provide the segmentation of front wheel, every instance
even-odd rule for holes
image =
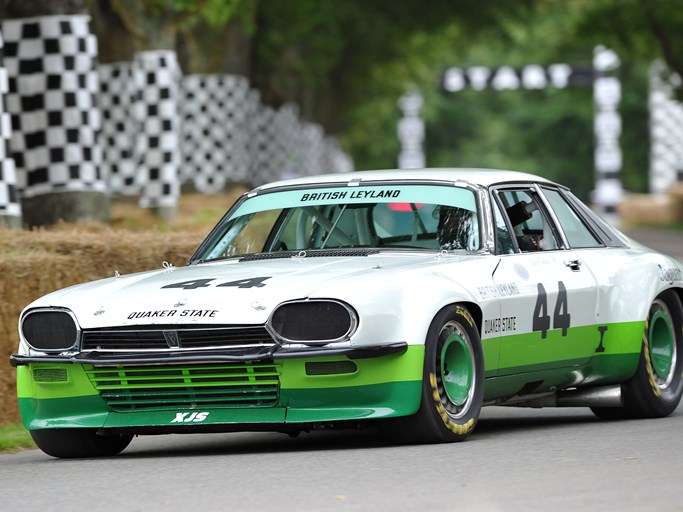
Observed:
[[[46,429],[29,431],[36,444],[42,451],[51,456],[61,458],[77,458],[111,456],[118,454],[128,446],[132,439],[133,435],[99,435],[94,428],[72,428],[70,429]]]
[[[422,443],[454,442],[464,440],[473,430],[478,420],[484,396],[484,367],[483,354],[478,330],[469,311],[464,307],[458,305],[447,307],[438,312],[431,324],[426,338],[421,403],[415,415],[398,419],[392,423],[389,433],[394,440],[399,442]]]
[[[663,293],[654,300],[650,308],[644,331],[639,365],[635,375],[622,386],[624,404],[623,408],[593,408],[593,412],[598,416],[607,419],[664,417],[672,413],[678,405],[683,395],[683,306],[679,297],[674,291],[669,290]]]

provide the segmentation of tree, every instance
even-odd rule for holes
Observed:
[[[662,58],[671,70],[683,77],[683,33],[680,29],[683,25],[683,6],[679,0],[582,0],[583,14],[577,25],[582,36],[589,37],[594,40],[598,38],[618,49],[623,54],[633,59],[650,61],[656,58]]]
[[[344,131],[348,126],[346,112],[367,99],[368,79],[377,68],[403,57],[412,35],[435,32],[456,22],[466,34],[481,30],[497,30],[507,19],[524,16],[533,0],[481,2],[474,0],[454,2],[411,0],[300,0],[293,2],[260,2],[256,17],[252,58],[252,81],[262,93],[265,101],[276,105],[290,101],[299,104],[304,118],[322,123],[330,132]],[[410,79],[410,76],[384,77],[385,81]]]

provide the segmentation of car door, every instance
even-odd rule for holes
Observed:
[[[555,216],[538,186],[532,185],[498,187],[493,193],[494,210],[505,222],[497,222],[497,233],[500,261],[493,276],[500,298],[500,316],[490,327],[500,332],[499,376],[566,368],[579,369],[586,365],[594,350],[593,333],[596,319],[597,290],[595,277],[583,263],[580,254],[570,249],[562,231],[557,228]]]

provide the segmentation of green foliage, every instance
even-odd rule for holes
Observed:
[[[253,4],[255,0],[172,0],[172,8],[180,19],[179,30],[188,30],[198,25],[205,25],[209,27],[220,27],[225,25],[243,11],[246,4]],[[154,0],[155,3],[163,5],[169,3],[164,0]],[[241,18],[243,22],[249,18]]]
[[[231,19],[241,4],[250,0],[134,0],[135,7],[147,18],[162,18],[170,14],[178,21],[181,29],[187,29],[199,23],[204,23],[210,26],[218,26],[223,25]],[[128,4],[128,10],[132,10],[133,3],[124,1],[119,4]]]
[[[459,18],[465,21],[464,26],[496,26],[501,12],[518,16],[532,0],[520,0],[513,2],[481,2],[470,0],[455,2],[412,0],[299,0],[286,2],[279,1],[261,2],[259,6],[254,37],[253,80],[269,101],[278,104],[288,101],[295,101],[301,105],[305,118],[320,121],[333,130],[344,129],[347,112],[367,98],[368,77],[375,74],[377,69],[392,62],[406,58],[410,53],[406,51],[414,34],[438,32]],[[402,77],[383,76],[381,80],[396,80]]]
[[[142,50],[155,49],[173,49],[176,45],[178,33],[186,32],[200,26],[212,29],[223,27],[233,19],[238,19],[246,28],[250,27],[250,17],[245,14],[256,0],[108,0],[124,25]]]
[[[622,54],[638,60],[651,60],[655,58],[663,58],[671,69],[683,75],[683,34],[681,30],[683,26],[683,2],[675,0],[580,0],[583,10],[577,24],[579,35],[595,40],[599,36],[603,44],[609,44],[618,49]]]
[[[425,98],[427,164],[435,166],[501,167],[533,171],[569,185],[586,200],[594,185],[592,92],[590,87],[564,90],[441,93],[438,81],[447,67],[490,66],[564,63],[590,65],[594,47],[601,43],[616,48],[621,58],[623,178],[626,189],[638,192],[647,190],[648,144],[647,69],[652,57],[663,56],[673,70],[683,70],[683,17],[682,0],[486,0],[232,0],[110,0],[113,5],[126,6],[128,18],[138,18],[137,31],[145,36],[155,32],[145,18],[166,20],[183,33],[196,69],[215,70],[225,63],[225,47],[233,41],[227,28],[239,23],[249,41],[233,51],[250,54],[242,62],[253,87],[259,90],[263,101],[275,107],[290,102],[297,104],[304,120],[321,123],[328,133],[338,134],[344,148],[352,155],[357,169],[395,167],[399,150],[396,128],[400,113],[396,101],[406,92],[417,89]],[[157,39],[164,42],[166,34],[160,33]]]
[[[425,147],[428,166],[491,167],[531,171],[568,185],[583,199],[589,200],[594,184],[593,96],[591,87],[529,91],[464,91],[456,93],[439,93],[438,79],[447,67],[489,66],[566,63],[590,66],[595,41],[580,38],[576,28],[585,15],[582,3],[539,2],[523,18],[507,13],[499,16],[495,32],[488,30],[474,31],[456,17],[439,30],[413,32],[401,42],[402,53],[399,59],[375,65],[362,81],[366,98],[357,97],[348,114],[344,140],[354,157],[358,169],[395,166],[399,148],[395,133],[399,114],[395,100],[410,89],[418,89],[425,98],[424,116],[426,123]],[[620,108],[623,118],[622,144],[624,153],[623,179],[626,189],[644,192],[647,188],[648,146],[647,63],[626,60],[620,70],[623,93]]]

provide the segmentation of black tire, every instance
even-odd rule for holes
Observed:
[[[461,441],[467,438],[473,430],[478,420],[484,396],[484,361],[479,332],[469,312],[464,307],[456,305],[447,307],[438,312],[431,324],[426,339],[421,401],[417,414],[407,417],[399,418],[387,424],[387,433],[394,442],[405,443],[436,443]],[[454,372],[455,366],[460,371]]]
[[[42,451],[51,456],[61,458],[78,458],[112,456],[118,454],[128,446],[132,439],[132,435],[112,436],[98,435],[95,429],[85,428],[77,428],[73,429],[46,429],[29,431],[36,444]]]
[[[645,327],[639,364],[635,375],[628,381],[622,385],[623,408],[591,408],[598,417],[605,419],[650,418],[668,416],[676,409],[683,395],[683,306],[676,292],[669,290],[659,295],[651,305]]]

